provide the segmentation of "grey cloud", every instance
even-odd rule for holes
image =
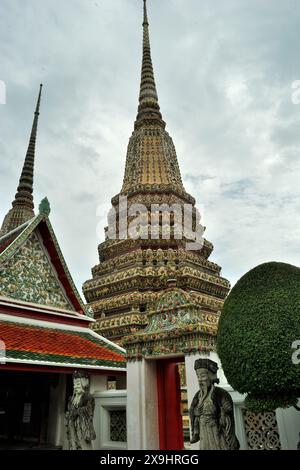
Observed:
[[[148,0],[151,29],[152,53],[162,113],[175,143],[185,186],[196,198],[207,230],[206,235],[215,245],[212,259],[223,266],[223,275],[234,283],[246,270],[261,262],[276,259],[299,265],[299,250],[300,228],[296,225],[299,214],[299,132],[300,106],[291,105],[291,82],[300,78],[300,69],[297,51],[300,20],[300,10],[296,1],[224,0]],[[128,140],[132,131],[137,105],[141,57],[141,2],[134,0],[42,0],[2,0],[0,7],[2,26],[0,32],[1,79],[7,83],[7,104],[0,107],[0,217],[4,216],[10,206],[17,184],[26,149],[39,82],[45,83],[39,127],[35,179],[35,202],[47,195],[52,205],[51,219],[65,256],[79,288],[90,275],[90,269],[97,261],[97,245],[100,241],[96,233],[96,225],[105,221],[96,216],[97,206],[108,202],[121,188]]]

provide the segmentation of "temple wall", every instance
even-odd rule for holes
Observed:
[[[127,394],[126,390],[106,390],[104,391],[94,391],[95,403],[94,426],[96,434],[96,439],[93,443],[93,450],[121,450],[127,449],[126,422],[126,412]]]
[[[93,443],[93,450],[99,450],[112,449],[116,450],[127,449],[127,442],[122,440],[114,440],[119,438],[116,435],[116,424],[120,430],[120,439],[125,439],[126,429],[126,412],[127,394],[126,390],[107,390],[107,381],[108,377],[105,375],[91,375],[90,391],[95,399],[94,426],[96,434],[96,439]],[[117,377],[117,385],[119,389],[122,384],[124,384],[126,388],[126,375]],[[121,432],[121,428],[125,429],[125,433]],[[115,425],[113,420],[118,420]]]
[[[283,450],[297,450],[297,445],[300,440],[300,412],[291,407],[287,409],[278,409],[276,412],[280,438]],[[300,399],[298,402],[298,406],[300,406]]]
[[[107,390],[107,376],[105,375],[91,375],[90,382],[90,393],[94,395],[99,392],[103,392],[103,391]]]
[[[156,366],[155,360],[147,360],[143,359],[143,361],[127,362],[127,395],[128,399],[127,406],[127,423],[128,445],[129,450],[158,450],[159,448],[158,415]]]
[[[65,434],[65,407],[66,385],[66,374],[59,374],[59,379],[58,384],[54,387],[52,386],[50,390],[50,402],[48,424],[48,430],[47,434],[49,443],[55,446],[64,446]]]

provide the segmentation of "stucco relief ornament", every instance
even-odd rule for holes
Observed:
[[[94,312],[91,306],[89,306],[86,308],[86,312],[85,312],[88,317],[93,318],[94,318]]]
[[[92,441],[96,439],[96,434],[94,429],[93,422],[95,403],[94,397],[89,393],[90,383],[89,377],[86,373],[80,372],[75,372],[73,375],[73,395],[69,398],[68,407],[66,414],[66,427],[69,449],[70,450],[92,450]]]
[[[197,375],[199,386],[199,390],[194,397],[189,411],[191,423],[192,433],[191,444],[200,441],[200,450],[238,450],[240,446],[237,438],[235,434],[235,428],[233,407],[233,403],[230,394],[225,390],[219,387],[215,387],[215,384],[219,383],[217,376],[218,364],[210,359],[197,359],[194,366]]]

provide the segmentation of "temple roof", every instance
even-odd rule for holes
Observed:
[[[39,321],[30,319],[25,319],[4,315],[0,315],[0,337],[5,346],[5,351],[2,350],[1,357],[5,359],[4,364],[41,365],[55,367],[68,367],[72,368],[125,370],[125,351],[121,348],[102,337],[88,328],[83,328],[64,325],[60,325],[56,323]]]
[[[12,208],[5,217],[0,232],[0,368],[55,368],[61,370],[74,370],[81,368],[88,370],[100,369],[125,372],[125,351],[88,328],[93,321],[91,309],[85,306],[70,274],[49,219],[50,205],[46,198],[40,203],[38,216],[34,214],[33,195],[33,175],[36,137],[41,93],[40,89],[29,144],[15,199],[12,204]]]
[[[125,350],[87,328],[94,321],[83,303],[70,274],[56,238],[48,216],[49,204],[45,199],[40,206],[40,213],[29,221],[0,238],[0,368],[25,367],[59,368],[65,370],[72,369],[126,371]]]
[[[40,213],[29,221],[0,238],[0,295],[9,298],[77,312],[83,314],[85,310],[84,304],[74,283],[63,256],[48,216],[44,213]]]

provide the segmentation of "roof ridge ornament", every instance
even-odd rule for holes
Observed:
[[[46,197],[40,202],[39,207],[39,213],[40,215],[44,215],[48,217],[50,215],[51,209],[49,201],[47,197]]]

